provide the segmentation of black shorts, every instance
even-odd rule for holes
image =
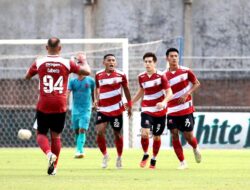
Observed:
[[[107,116],[99,112],[97,112],[96,120],[96,124],[105,123],[103,122],[108,122],[115,131],[120,131],[122,129],[123,125],[123,118],[122,114],[117,116]]]
[[[165,115],[161,117],[154,117],[149,115],[145,113],[141,113],[141,127],[144,128],[149,128],[151,130],[153,135],[156,136],[160,136],[163,132],[165,128],[166,116],[167,115]]]
[[[60,113],[55,113],[51,114],[45,113],[39,111],[38,110],[36,114],[37,122],[37,129],[40,134],[42,134],[46,135],[48,133],[49,129],[54,132],[59,133],[61,133],[63,130],[65,123],[66,112]]]
[[[191,112],[191,114],[180,116],[167,116],[167,126],[169,130],[173,129],[177,129],[183,132],[186,131],[188,132],[193,131],[194,125],[195,124],[193,115]]]

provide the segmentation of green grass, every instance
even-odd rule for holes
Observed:
[[[0,148],[0,190],[7,190],[71,190],[131,190],[181,190],[245,190],[250,189],[250,150],[202,150],[203,159],[201,164],[196,164],[191,150],[185,150],[185,156],[188,163],[189,169],[182,171],[176,170],[178,163],[177,158],[172,150],[161,150],[158,157],[156,170],[144,169],[139,168],[139,164],[142,154],[142,150],[125,150],[123,157],[123,169],[117,170],[115,167],[116,154],[114,149],[108,149],[111,158],[108,169],[101,169],[101,161],[102,157],[98,149],[86,149],[86,158],[77,160],[73,158],[74,153],[74,149],[62,149],[58,168],[58,172],[56,176],[50,176],[46,175],[47,160],[39,148],[22,148],[18,149],[14,148]]]

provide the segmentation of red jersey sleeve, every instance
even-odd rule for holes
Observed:
[[[76,64],[74,60],[70,60],[70,73],[72,73],[72,72],[77,74],[78,73],[80,69],[80,65],[77,64],[77,62]]]
[[[34,62],[29,69],[28,72],[29,75],[32,76],[36,75],[38,72],[36,64],[36,62]]]
[[[190,70],[188,70],[188,77],[189,81],[193,83],[194,84],[197,79],[194,73]]]
[[[168,80],[166,76],[167,75],[162,75],[161,79],[162,83],[162,89],[166,89],[165,90],[171,87],[170,86],[170,85]]]
[[[95,75],[95,78],[96,88],[100,88],[99,87],[98,75]]]

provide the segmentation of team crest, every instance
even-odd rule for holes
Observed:
[[[158,85],[156,80],[154,83],[154,86],[157,86]]]
[[[145,124],[148,125],[149,125],[149,120],[145,120]]]
[[[98,115],[97,120],[101,120],[101,116],[99,116]]]
[[[173,120],[171,119],[168,120],[169,124],[173,124]]]
[[[89,88],[89,84],[85,84],[85,88]]]

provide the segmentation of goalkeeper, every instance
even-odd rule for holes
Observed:
[[[72,78],[70,80],[68,86],[68,98],[71,92],[72,92],[73,96],[72,117],[71,115],[72,128],[75,132],[75,139],[76,149],[75,158],[83,158],[85,155],[84,147],[86,140],[86,132],[88,129],[91,116],[92,104],[94,100],[94,96],[95,82],[93,78],[89,76],[78,74],[78,77]]]

